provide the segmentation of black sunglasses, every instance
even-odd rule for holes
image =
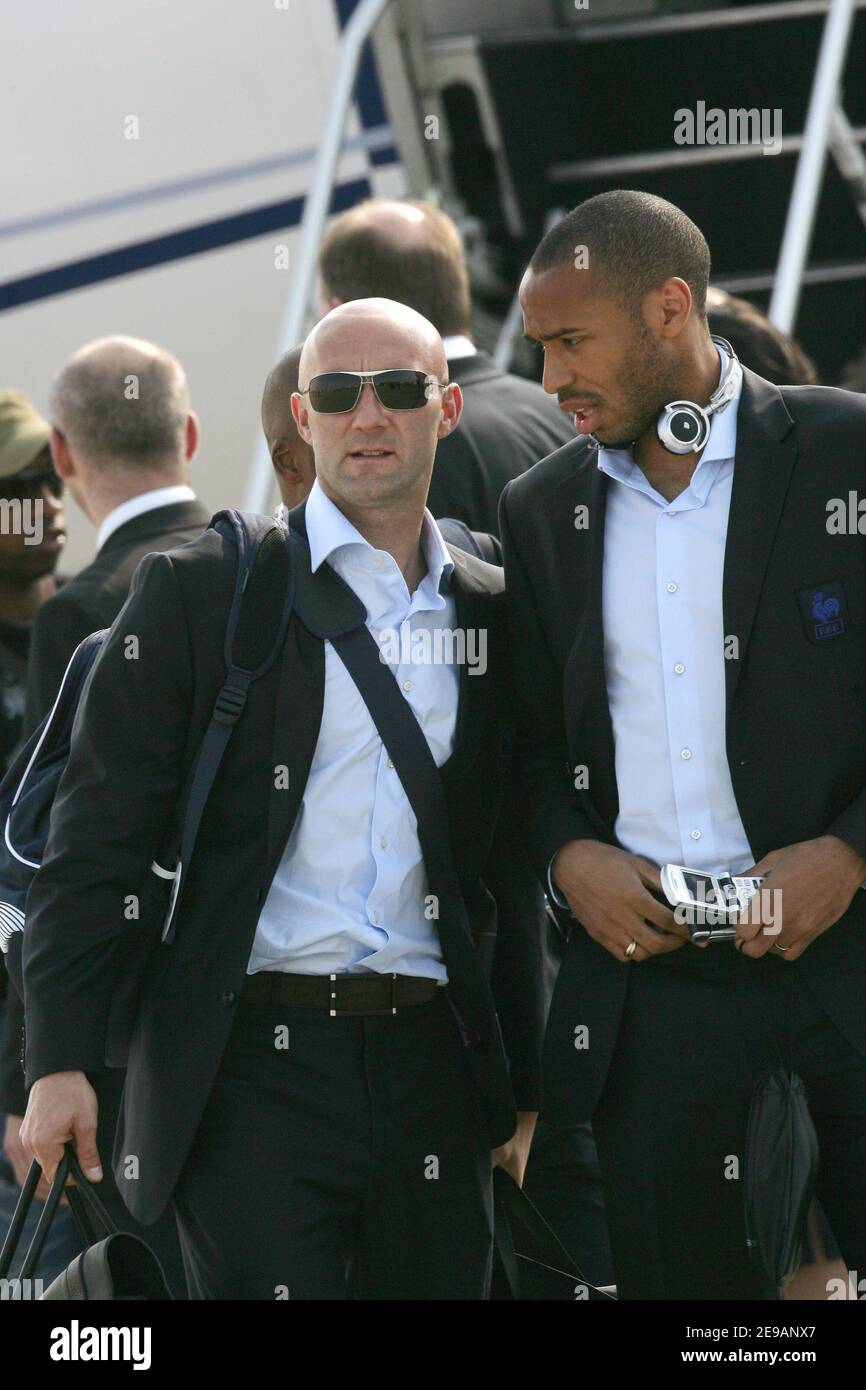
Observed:
[[[309,395],[309,405],[318,413],[347,413],[357,406],[365,381],[370,383],[376,396],[383,408],[396,411],[421,409],[426,405],[432,388],[436,386],[445,387],[449,384],[422,372],[408,369],[388,369],[375,372],[334,372],[321,374],[311,378],[307,391],[299,391],[299,395]]]

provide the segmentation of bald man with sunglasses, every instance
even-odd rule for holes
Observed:
[[[157,948],[143,985],[114,1160],[117,1182],[131,1211],[147,1225],[173,1201],[193,1299],[484,1298],[491,1273],[491,1164],[522,1176],[538,1103],[542,1015],[541,946],[531,923],[500,919],[483,877],[506,776],[511,717],[502,571],[445,544],[425,504],[437,441],[455,428],[461,405],[459,386],[448,384],[442,342],[428,320],[389,300],[367,300],[334,309],[306,340],[293,407],[300,434],[316,452],[317,483],[289,520],[306,545],[323,623],[315,633],[294,612],[280,660],[254,685],[206,810],[173,945]],[[80,717],[45,860],[31,893],[25,960],[30,1100],[22,1138],[51,1174],[67,1138],[74,1138],[83,1168],[99,1174],[94,1093],[86,1073],[100,1067],[124,929],[117,896],[145,877],[224,674],[220,655],[237,562],[213,530],[194,543],[147,560],[96,667]],[[324,628],[348,605],[375,672],[390,667],[376,718]],[[128,633],[138,635],[139,660],[124,659]],[[445,811],[431,820],[424,801]]]

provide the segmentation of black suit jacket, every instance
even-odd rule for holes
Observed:
[[[574,427],[558,408],[553,397],[536,383],[501,371],[487,354],[482,353],[448,362],[450,380],[459,383],[464,393],[464,409],[456,430],[438,443],[427,504],[434,517],[455,517],[474,530],[498,535],[498,502],[505,485],[573,437]]]
[[[128,596],[132,576],[143,556],[152,551],[161,551],[195,538],[208,524],[211,515],[198,500],[188,500],[150,510],[124,523],[110,535],[96,557],[40,607],[33,625],[28,666],[24,738],[29,736],[52,707],[70,657],[84,636],[111,625]],[[26,1098],[21,1064],[23,1009],[14,988],[9,984],[7,1017],[0,1070],[0,1108],[19,1115],[24,1113]]]
[[[738,658],[726,661],[727,755],[739,812],[756,860],[775,849],[832,832],[866,856],[866,542],[860,533],[836,535],[828,527],[828,503],[862,489],[866,456],[866,397],[829,388],[778,388],[746,369],[740,406],[723,584],[724,634],[738,638]],[[543,878],[557,849],[575,837],[613,842],[618,805],[613,735],[605,682],[602,586],[605,505],[609,482],[591,445],[578,438],[507,487],[501,514],[515,672],[532,727],[524,749],[529,793],[529,841],[536,872]],[[578,927],[574,928],[556,988],[545,1045],[545,1110],[567,1123],[590,1116],[601,1093],[619,1027],[628,970]],[[844,917],[787,967],[806,980],[843,1034],[866,1056],[866,893],[858,892]],[[812,605],[835,596],[840,604],[829,626],[816,619]],[[590,1047],[574,1048],[574,1028],[589,1025]],[[575,791],[573,769],[588,768],[588,789]],[[575,529],[575,506],[588,506],[588,528]]]
[[[27,1081],[58,1070],[103,1068],[115,986],[136,928],[123,917],[127,894],[143,895],[184,775],[203,735],[224,676],[223,636],[236,570],[236,550],[211,530],[193,544],[146,559],[137,572],[130,595],[94,668],[78,718],[72,751],[56,797],[45,858],[29,894],[24,969],[27,1010]],[[172,946],[155,945],[148,962],[128,1058],[123,1110],[115,1151],[117,1180],[132,1214],[148,1224],[164,1209],[180,1173],[223,1056],[261,908],[298,813],[318,736],[324,699],[325,645],[293,614],[281,659],[251,689],[242,721],[229,744],[204,815]],[[454,860],[477,940],[496,930],[496,908],[482,875],[490,851],[505,769],[501,752],[511,715],[502,571],[452,548],[457,625],[488,630],[488,671],[472,675],[462,666],[454,753],[442,770]],[[477,1038],[465,1047],[495,1146],[513,1133],[516,1107],[535,1108],[539,1084],[536,1030],[526,1023],[539,1015],[541,942],[527,939],[537,924],[511,921],[495,938],[503,1031],[512,1041],[511,1086],[496,1015],[476,1016]],[[444,947],[451,999],[479,992],[480,965],[472,952],[455,967]],[[139,660],[125,660],[123,639],[131,632],[139,637]],[[123,1182],[124,1156],[139,1157],[139,1179]],[[288,766],[288,789],[273,771]]]
[[[199,500],[188,500],[152,509],[127,521],[111,533],[94,559],[39,608],[33,627],[28,668],[25,737],[35,729],[52,706],[69,659],[80,641],[92,632],[110,626],[126,600],[134,572],[143,556],[152,551],[160,551],[179,545],[198,536],[210,521],[210,514]]]

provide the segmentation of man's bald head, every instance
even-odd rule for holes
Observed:
[[[442,336],[469,333],[470,299],[468,273],[460,233],[452,220],[432,204],[417,200],[370,199],[356,205],[333,221],[323,241],[319,261],[323,306],[384,295],[410,306],[432,322]]]
[[[388,299],[373,298],[353,301],[333,309],[314,328],[304,344],[300,365],[301,390],[293,398],[293,409],[300,434],[314,449],[319,486],[352,518],[372,509],[383,514],[397,507],[416,512],[419,526],[429,485],[437,441],[451,432],[458,422],[462,403],[459,385],[447,385],[447,364],[441,338],[432,324],[413,309]],[[400,410],[383,406],[369,383],[364,383],[351,410],[334,412],[313,410],[308,393],[311,379],[324,373],[370,373],[401,368],[423,373],[429,380],[417,408]]]
[[[387,298],[368,298],[343,304],[332,310],[313,328],[303,347],[300,363],[300,378],[306,390],[311,376],[329,371],[372,371],[400,367],[424,371],[442,381],[447,381],[447,363],[440,335],[430,321],[409,306]]]
[[[136,468],[149,471],[163,471],[171,475],[184,466],[190,405],[185,373],[175,357],[155,344],[134,337],[114,336],[96,340],[79,349],[64,365],[53,384],[50,401],[51,421],[76,454],[100,471]]]

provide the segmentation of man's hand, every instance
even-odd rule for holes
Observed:
[[[19,1186],[23,1186],[27,1176],[30,1164],[29,1156],[25,1152],[20,1140],[20,1130],[24,1117],[7,1114],[6,1119],[3,1145],[4,1151],[12,1167],[16,1182]],[[44,1199],[47,1194],[47,1186],[43,1178],[40,1183],[40,1187],[45,1186],[45,1192],[38,1191],[37,1195]]]
[[[20,1132],[24,1117],[7,1114],[3,1145],[6,1155],[13,1169],[15,1180],[19,1187],[23,1187],[28,1174],[31,1160],[21,1143]],[[48,1196],[50,1188],[43,1173],[34,1192],[37,1199],[44,1201]],[[61,1205],[68,1205],[66,1197],[61,1195],[60,1201]]]
[[[586,931],[618,960],[640,962],[651,956],[679,949],[688,939],[688,929],[677,922],[670,907],[659,902],[648,890],[661,891],[659,869],[649,861],[618,848],[590,840],[569,841],[556,854],[551,867],[553,880]],[[633,941],[638,944],[630,956],[624,954]],[[646,924],[652,922],[658,932]]]
[[[96,1143],[98,1105],[96,1094],[82,1071],[66,1071],[45,1076],[35,1082],[30,1091],[27,1109],[20,1135],[25,1152],[38,1160],[47,1181],[51,1182],[62,1155],[65,1142],[73,1139],[78,1159],[86,1177],[93,1182],[101,1181],[103,1175]]]
[[[492,1163],[494,1167],[502,1167],[509,1173],[519,1187],[522,1187],[533,1136],[539,1112],[518,1112],[518,1128],[508,1142],[492,1151]]]
[[[759,957],[776,948],[786,961],[797,960],[809,944],[838,921],[843,916],[860,884],[866,880],[866,859],[838,837],[827,835],[771,852],[747,872],[745,876],[763,876],[765,881],[738,921],[736,945],[744,956]]]

